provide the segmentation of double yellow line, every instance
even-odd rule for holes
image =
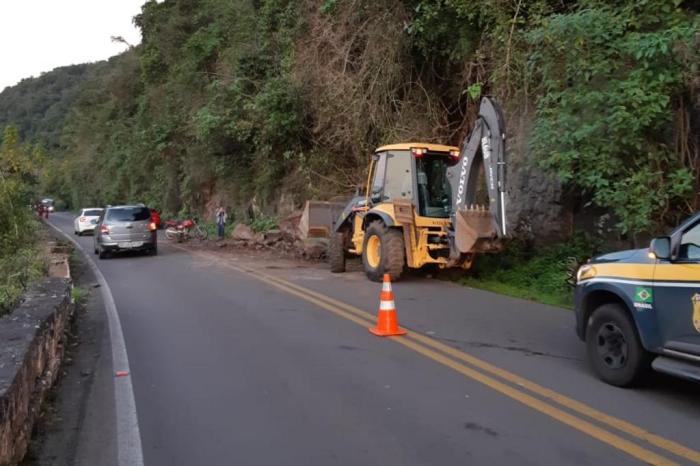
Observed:
[[[694,464],[700,464],[700,453],[673,441],[649,432],[633,424],[602,412],[582,403],[539,385],[529,380],[430,338],[412,331],[407,337],[392,338],[391,341],[408,348],[537,411],[649,464],[660,465],[673,465],[678,463],[647,448],[651,446]],[[251,276],[269,285],[313,304],[338,316],[364,327],[373,326],[374,316],[368,312],[309,289],[251,268],[233,264],[210,253],[194,252],[195,255],[214,261],[223,266]],[[619,433],[625,434],[637,442],[621,437]]]

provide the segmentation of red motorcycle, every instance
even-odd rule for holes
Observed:
[[[194,219],[187,219],[182,221],[172,220],[165,221],[166,230],[165,231],[166,238],[180,242],[195,238],[199,240],[205,240],[208,236],[208,232],[202,226],[198,224],[197,219],[193,218]]]

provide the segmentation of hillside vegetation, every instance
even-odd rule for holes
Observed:
[[[41,172],[40,168],[44,163],[44,154],[41,149],[21,144],[18,129],[8,126],[0,136],[0,316],[9,311],[17,301],[27,285],[31,280],[42,276],[44,264],[36,242],[37,223],[28,207],[36,197],[35,189],[40,180]]]
[[[42,141],[49,149],[56,150],[60,149],[60,139],[63,128],[72,111],[75,100],[86,80],[99,70],[101,65],[80,64],[58,68],[37,78],[31,78],[25,79],[15,86],[5,88],[0,94],[0,129],[12,125],[18,128],[20,136],[25,140],[34,141]]]
[[[512,224],[537,234],[553,222],[535,221],[537,213],[555,208],[564,234],[572,229],[572,216],[584,206],[593,205],[611,213],[618,232],[631,235],[662,229],[698,208],[700,185],[698,66],[698,3],[662,0],[628,0],[624,1],[498,0],[168,0],[147,2],[135,20],[144,35],[142,44],[109,61],[100,72],[79,83],[80,93],[50,131],[24,131],[27,136],[43,138],[51,149],[52,165],[44,190],[61,196],[70,206],[141,200],[169,212],[204,211],[221,201],[234,208],[284,211],[300,205],[305,198],[346,194],[363,181],[369,153],[380,144],[402,140],[423,140],[459,144],[474,121],[479,95],[494,95],[504,106],[508,124],[511,174],[508,185]],[[523,193],[543,185],[553,187],[527,199]],[[6,94],[0,95],[0,115],[7,115],[8,101]],[[60,148],[54,149],[55,131],[61,131]]]

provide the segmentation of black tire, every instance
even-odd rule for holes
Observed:
[[[98,253],[99,260],[100,259],[106,259],[108,256],[108,252],[101,248],[99,248]]]
[[[372,221],[365,232],[362,257],[363,265],[366,274],[369,279],[377,282],[382,281],[384,273],[388,273],[393,281],[399,280],[405,268],[405,252],[402,232],[397,229],[388,228],[382,221]],[[368,250],[367,247],[368,243],[373,236],[378,238],[380,243],[379,247],[380,253],[379,262],[376,268],[369,263],[367,255]]]
[[[588,320],[586,332],[586,344],[588,360],[597,376],[607,383],[621,387],[631,386],[639,383],[650,370],[651,356],[642,346],[637,330],[631,318],[625,309],[620,304],[610,303],[602,305],[593,311]]]
[[[158,252],[158,251],[157,247],[154,247],[149,250],[149,254],[152,256],[157,256]]]
[[[346,233],[344,232],[335,232],[331,235],[328,253],[331,273],[343,273],[346,269],[345,242]]]

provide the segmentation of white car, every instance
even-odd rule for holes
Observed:
[[[54,212],[54,206],[55,204],[53,199],[51,198],[46,198],[41,201],[42,205],[43,205],[47,208],[49,212]]]
[[[74,223],[74,233],[79,236],[86,232],[94,232],[96,222],[99,218],[103,211],[103,208],[85,208],[81,210],[79,215],[75,218]]]

